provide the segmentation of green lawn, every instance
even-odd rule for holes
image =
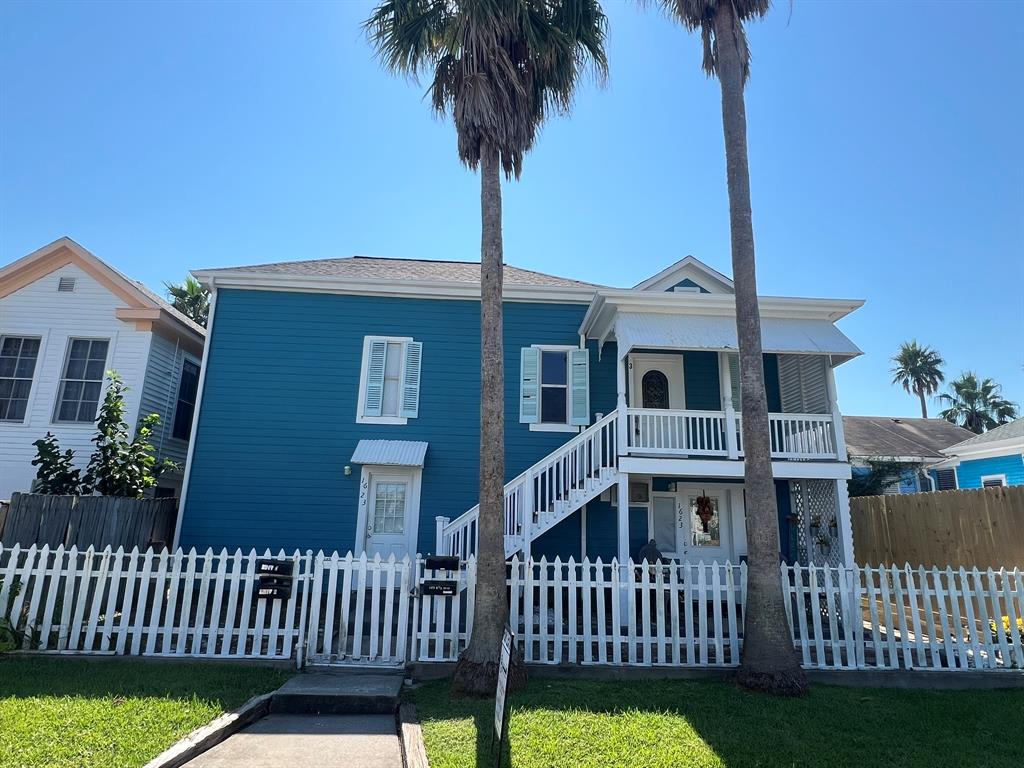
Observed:
[[[956,692],[910,691],[814,686],[808,698],[795,700],[770,698],[745,692],[727,683],[680,681],[620,682],[572,681],[533,679],[527,691],[512,697],[509,740],[512,768],[674,768],[696,766],[798,766],[868,768],[875,766],[974,766],[1022,768],[1024,760],[1024,689],[1008,691]],[[425,684],[413,692],[432,768],[463,768],[492,765],[489,750],[493,725],[493,701],[452,700],[447,681]]]
[[[97,659],[0,657],[0,767],[67,766],[139,767],[183,736],[257,694],[275,689],[291,675],[287,671],[246,666]]]

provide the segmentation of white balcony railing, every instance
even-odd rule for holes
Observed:
[[[722,411],[672,410],[631,408],[626,411],[629,453],[657,456],[688,456],[738,458],[742,455],[742,420],[740,414],[728,414]],[[834,414],[794,414],[770,413],[769,422],[772,457],[779,459],[839,460]]]

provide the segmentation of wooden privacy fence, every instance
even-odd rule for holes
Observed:
[[[143,549],[167,544],[173,539],[178,507],[178,498],[139,499],[101,496],[71,496],[13,493],[6,520],[0,519],[0,542],[8,546],[49,545],[51,549],[75,546],[81,551],[89,547],[118,547]]]
[[[926,566],[980,568],[1009,566],[1024,567],[1024,485],[915,494],[896,494],[850,498],[855,555],[857,562],[876,563],[887,565],[906,563]]]
[[[428,571],[424,560],[330,554],[154,551],[33,547],[0,548],[0,618],[7,618],[19,633],[21,649],[48,652],[295,660],[296,664],[402,665],[412,662],[454,661],[470,640],[477,566],[472,557],[456,571]],[[1019,570],[876,568],[782,565],[780,572],[795,646],[807,668],[985,670],[1024,669],[1024,577]],[[510,622],[525,660],[532,663],[701,667],[734,667],[741,659],[747,567],[728,564],[628,564],[543,560],[509,563]],[[273,598],[260,597],[268,564],[291,574],[271,579]]]

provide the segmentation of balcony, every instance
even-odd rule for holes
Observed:
[[[722,411],[628,408],[627,413],[627,450],[630,455],[662,457],[688,457],[738,459],[743,456],[741,415]],[[772,458],[784,460],[845,460],[836,439],[836,420],[841,417],[831,414],[787,413],[769,413],[769,428]]]

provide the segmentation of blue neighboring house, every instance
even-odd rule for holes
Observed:
[[[354,551],[387,556],[434,552],[465,555],[476,548],[479,420],[479,264],[464,262],[355,257],[197,271],[196,275],[214,294],[178,535],[180,546]],[[630,288],[612,288],[505,266],[504,301],[506,457],[505,554],[626,559],[652,539],[665,555],[682,560],[742,560],[746,551],[740,392],[732,280],[690,256]],[[850,475],[833,371],[861,352],[834,323],[862,305],[861,300],[760,297],[770,431],[783,557],[825,563],[853,562],[846,482]]]
[[[843,420],[847,451],[854,477],[870,474],[873,463],[884,462],[901,465],[901,472],[892,474],[882,492],[886,494],[903,494],[938,490],[927,468],[945,459],[942,450],[973,436],[971,432],[944,419],[934,418],[855,416],[844,415]]]
[[[939,490],[956,488],[967,489],[1001,486],[1024,485],[1024,417],[1011,422],[943,449],[941,453],[951,457],[932,466],[930,471]]]

